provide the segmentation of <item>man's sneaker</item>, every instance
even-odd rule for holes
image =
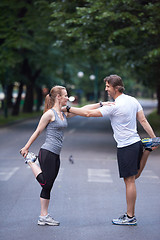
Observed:
[[[160,145],[160,137],[155,137],[157,138],[145,138],[141,140],[143,145],[145,149],[152,149],[150,148],[155,147],[159,145]]]
[[[116,219],[113,219],[112,222],[113,224],[118,225],[137,225],[137,221],[135,216],[131,218],[128,218],[127,214],[125,212],[125,214]]]
[[[35,162],[38,157],[39,156],[37,156],[32,152],[28,152],[27,156],[25,158],[25,162],[26,164],[30,162],[33,162],[31,163]]]
[[[46,216],[39,216],[38,225],[45,226],[43,225],[57,226],[60,224],[57,220],[56,222],[49,214]]]

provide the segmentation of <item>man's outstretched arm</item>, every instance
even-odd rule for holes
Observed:
[[[144,114],[143,110],[142,110],[138,112],[137,115],[137,119],[140,123],[144,129],[148,134],[151,138],[155,138],[156,136],[152,128],[146,118]]]

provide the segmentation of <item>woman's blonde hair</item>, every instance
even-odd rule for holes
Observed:
[[[58,94],[61,95],[63,89],[64,91],[66,88],[62,86],[55,86],[50,90],[49,94],[46,95],[45,100],[44,111],[42,112],[46,113],[45,112],[53,107],[55,103],[55,99]]]

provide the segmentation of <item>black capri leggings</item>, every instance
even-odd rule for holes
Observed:
[[[38,157],[39,162],[42,172],[36,178],[37,180],[40,184],[42,188],[42,190],[40,196],[42,198],[46,199],[50,199],[50,193],[54,182],[58,174],[60,166],[60,160],[59,155],[56,154],[44,149],[40,149]]]

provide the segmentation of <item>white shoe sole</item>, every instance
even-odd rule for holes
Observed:
[[[112,220],[112,224],[117,225],[125,225],[130,226],[128,225],[132,226],[136,226],[137,225],[137,221],[136,223],[123,223],[113,222]]]
[[[55,226],[59,226],[61,224],[59,223],[55,223],[43,222],[38,220],[38,225],[42,226],[46,225]]]

